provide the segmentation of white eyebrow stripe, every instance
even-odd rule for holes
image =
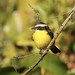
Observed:
[[[38,24],[34,27],[40,27],[38,26],[43,27],[48,26],[45,24]]]

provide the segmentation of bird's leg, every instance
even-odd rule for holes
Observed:
[[[44,50],[42,48],[39,53],[39,54],[43,55],[42,54]]]

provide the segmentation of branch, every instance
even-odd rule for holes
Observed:
[[[42,60],[46,55],[53,44],[54,42],[57,38],[66,25],[72,17],[75,12],[75,6],[74,6],[69,15],[66,19],[62,24],[60,28],[59,29],[50,43],[46,49],[41,56],[38,61],[34,64],[26,71],[21,75],[26,75],[30,73]]]

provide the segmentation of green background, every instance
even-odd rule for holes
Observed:
[[[30,29],[35,26],[38,21],[36,17],[36,12],[34,12],[34,9],[38,11],[39,17],[41,20],[41,21],[45,23],[52,29],[53,33],[56,33],[57,31],[69,14],[75,3],[75,1],[73,0],[0,0],[0,75],[18,75],[17,73],[21,74],[37,61],[41,55],[39,53],[39,49],[37,49],[32,39],[32,35],[34,31],[34,30]],[[29,75],[75,75],[75,20],[75,13],[71,20],[64,29],[62,33],[60,34],[55,43],[58,48],[62,51],[59,57],[54,54],[53,54],[49,52],[45,57],[40,63],[40,64],[36,66],[36,68],[32,71],[31,71]],[[23,56],[25,55],[26,56],[22,59],[15,58],[13,57]],[[13,67],[13,66],[16,68],[17,72],[15,71]],[[30,4],[31,6],[28,5]]]

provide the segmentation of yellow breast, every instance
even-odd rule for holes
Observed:
[[[51,40],[50,36],[48,35],[47,31],[43,30],[36,30],[34,34],[33,35],[33,39],[36,45],[39,49],[43,49],[47,47]]]

